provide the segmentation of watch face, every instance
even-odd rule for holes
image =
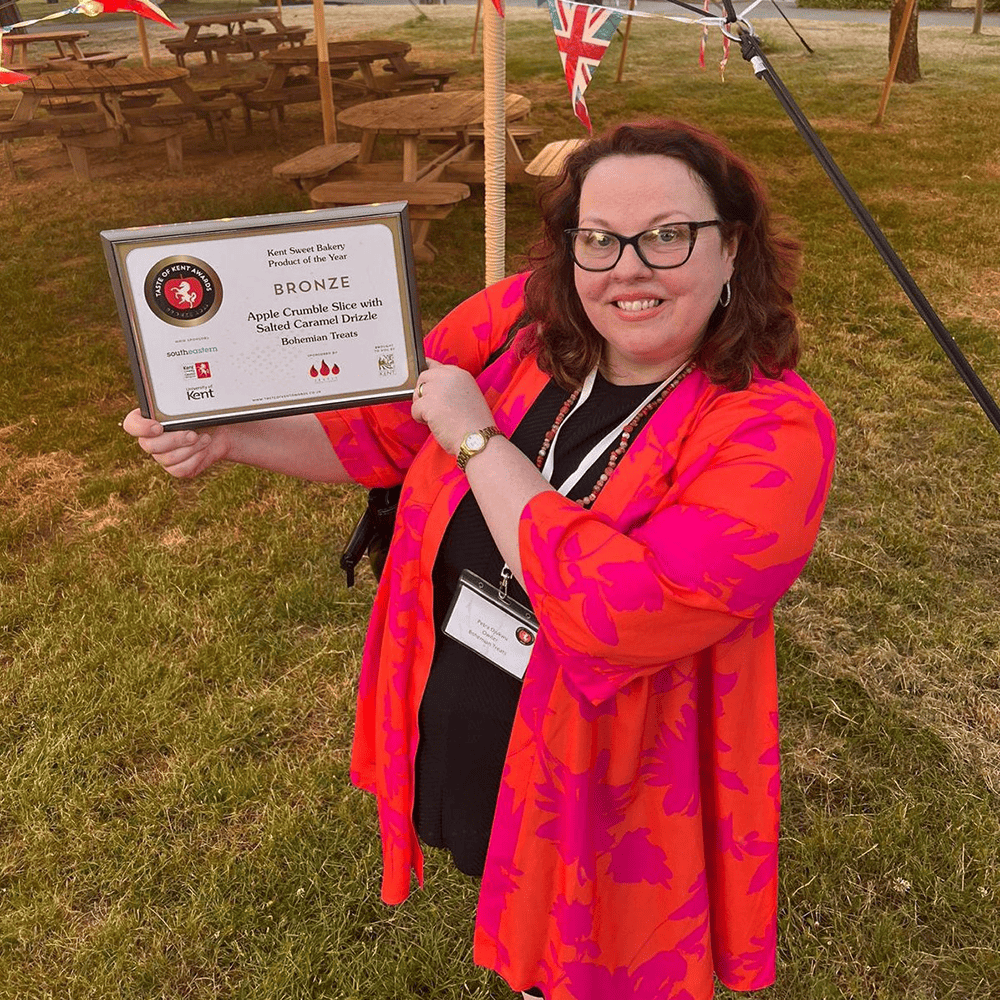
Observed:
[[[465,438],[464,447],[471,451],[477,451],[484,447],[485,443],[484,437],[481,432],[475,432],[470,434]]]

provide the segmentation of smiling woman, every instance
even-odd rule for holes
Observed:
[[[580,192],[579,215],[580,227],[594,227],[582,245],[582,261],[579,236],[573,243],[576,291],[588,319],[605,341],[604,355],[605,375],[618,384],[640,384],[661,379],[691,357],[733,272],[738,239],[723,240],[715,217],[716,209],[708,189],[683,161],[662,156],[616,156],[603,158],[588,171]],[[605,260],[596,260],[593,245],[596,239],[617,245],[617,260],[612,253]],[[630,241],[616,236],[619,231],[638,233]],[[644,244],[652,245],[649,254],[643,251]],[[620,182],[628,174],[627,187]]]
[[[633,336],[647,320],[661,319],[661,337],[668,337],[672,316],[676,334],[686,338],[687,353],[696,355],[699,368],[730,389],[745,388],[756,371],[773,376],[795,366],[798,356],[798,337],[791,293],[798,273],[799,246],[773,229],[767,195],[752,171],[717,139],[692,127],[655,129],[624,125],[584,146],[568,159],[564,176],[543,195],[544,241],[535,249],[538,266],[527,291],[532,312],[542,323],[541,350],[554,377],[569,387],[597,362],[618,354],[609,341],[625,334],[639,352],[637,362],[653,349],[647,338]],[[580,229],[598,229],[615,240],[612,269],[591,264],[594,239],[588,239],[587,260],[579,260]],[[647,249],[654,233],[659,244],[664,231],[688,253],[655,259]],[[631,248],[618,234],[637,233]],[[677,241],[677,224],[688,232]]]
[[[423,873],[422,844],[446,848],[461,871],[482,878],[475,932],[475,958],[525,994],[552,1000],[602,1000],[622,996],[710,1000],[716,975],[731,989],[759,989],[774,980],[779,778],[773,606],[801,572],[814,542],[832,474],[835,429],[822,401],[791,370],[798,353],[791,293],[796,247],[771,232],[766,200],[748,168],[714,138],[681,122],[618,127],[576,151],[542,203],[544,230],[537,268],[487,288],[452,311],[425,339],[428,362],[410,402],[220,427],[203,435],[170,433],[132,412],[123,426],[174,475],[194,475],[223,458],[317,479],[404,488],[365,646],[352,757],[352,782],[378,797],[385,903],[400,904]]]

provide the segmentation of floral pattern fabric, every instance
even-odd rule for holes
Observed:
[[[772,983],[775,972],[779,782],[777,691],[772,608],[801,572],[816,536],[833,468],[836,432],[826,407],[797,375],[754,380],[746,391],[728,392],[696,371],[682,381],[632,443],[590,511],[549,490],[532,499],[521,514],[519,543],[526,588],[541,628],[527,669],[508,751],[480,894],[475,933],[475,961],[499,972],[516,991],[539,985],[548,1000],[708,1000],[716,976],[732,990],[754,990]],[[382,899],[395,905],[408,897],[413,876],[422,884],[423,858],[412,823],[418,709],[434,649],[432,566],[449,518],[469,487],[464,476],[403,403],[319,415],[348,473],[369,487],[404,482],[395,534],[373,609],[359,685],[351,780],[377,796],[384,860]],[[523,273],[490,287],[453,310],[426,338],[427,355],[476,374],[502,433],[511,433],[548,380],[518,342],[483,374],[483,364],[522,311]]]

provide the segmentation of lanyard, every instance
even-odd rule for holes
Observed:
[[[590,467],[616,439],[620,439],[625,428],[663,389],[683,372],[690,362],[685,361],[681,366],[654,388],[640,404],[588,452],[577,467],[556,489],[564,496],[575,486]],[[581,388],[580,394],[557,428],[540,474],[550,483],[553,474],[555,448],[560,431],[568,419],[591,395],[596,381],[597,369],[596,366],[587,376]],[[512,578],[512,573],[505,561],[502,568],[500,585],[498,593],[501,601],[508,601],[507,592],[509,582]]]
[[[573,488],[592,465],[614,440],[619,440],[625,428],[686,366],[687,360],[680,367],[655,387],[649,395],[626,417],[591,449],[581,462],[556,489],[565,496]],[[596,366],[586,377],[579,396],[557,429],[540,474],[551,483],[554,469],[555,450],[560,432],[568,420],[591,395],[596,380],[597,370]]]

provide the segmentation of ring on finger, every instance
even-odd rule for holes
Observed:
[[[423,398],[425,386],[422,382],[417,384],[417,398]]]

